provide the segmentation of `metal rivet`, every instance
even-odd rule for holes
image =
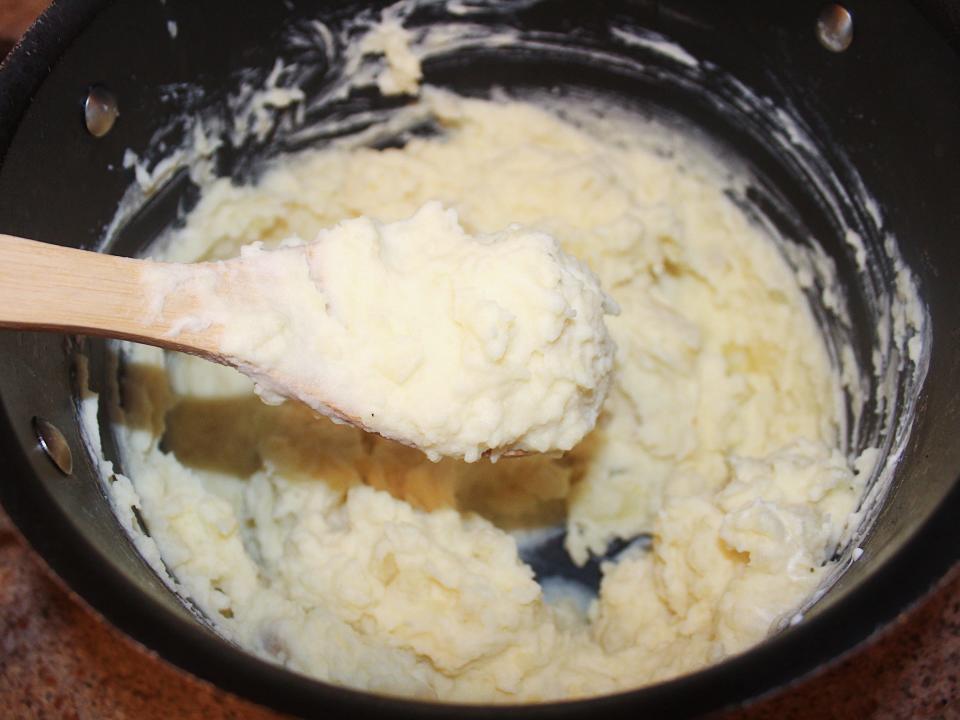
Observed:
[[[94,85],[89,90],[84,103],[84,116],[86,126],[91,135],[98,138],[104,136],[110,131],[119,115],[118,104],[115,95],[105,87],[98,85]]]
[[[70,475],[72,471],[72,454],[65,438],[59,429],[45,419],[38,417],[34,417],[32,423],[40,447],[60,471],[66,475]]]
[[[850,45],[853,38],[853,20],[849,10],[838,4],[831,4],[823,8],[818,18],[816,26],[816,35],[822,46],[833,52],[844,52]]]

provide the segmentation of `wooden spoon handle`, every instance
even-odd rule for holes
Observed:
[[[7,235],[0,234],[0,328],[58,331],[114,337],[202,355],[216,359],[216,341],[207,333],[181,332],[172,337],[173,315],[169,312],[158,312],[141,279],[145,261],[63,247]],[[153,268],[173,267],[151,262]]]

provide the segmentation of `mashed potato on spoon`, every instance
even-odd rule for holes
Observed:
[[[220,358],[253,380],[263,401],[276,405],[291,397],[320,413],[422,450],[434,461],[445,455],[473,462],[485,456],[569,450],[593,428],[609,384],[615,350],[603,317],[618,310],[586,266],[563,252],[551,236],[514,226],[475,238],[462,230],[455,212],[430,201],[409,218],[386,224],[365,217],[351,218],[320,232],[310,244],[296,237],[286,238],[278,249],[266,250],[261,241],[241,248],[239,259],[195,265],[145,264],[142,272],[154,306],[176,328],[198,328],[215,336]],[[192,303],[172,303],[188,291]]]

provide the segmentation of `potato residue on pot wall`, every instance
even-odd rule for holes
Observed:
[[[797,282],[775,246],[724,196],[724,183],[697,149],[651,127],[609,119],[603,136],[525,102],[468,100],[434,91],[420,101],[444,128],[437,138],[411,140],[403,149],[375,150],[343,143],[279,160],[252,186],[217,180],[154,256],[179,262],[228,257],[252,239],[275,243],[293,234],[305,237],[348,216],[371,215],[388,222],[409,215],[424,202],[436,198],[456,208],[470,232],[492,232],[515,221],[543,229],[592,267],[623,311],[608,323],[619,348],[614,383],[596,431],[565,457],[535,457],[490,463],[431,462],[418,452],[316,419],[293,403],[273,408],[258,403],[248,382],[228,369],[139,346],[126,347],[125,405],[117,424],[126,479],[112,486],[137,493],[141,513],[165,563],[182,588],[228,636],[257,653],[322,679],[381,692],[472,701],[533,700],[587,695],[640,685],[696,668],[757,643],[817,586],[863,486],[838,449],[838,380]],[[652,551],[633,550],[606,567],[601,592],[585,616],[564,600],[549,605],[506,529],[552,524],[566,521],[569,553],[579,563],[618,537],[653,533]],[[673,153],[653,152],[659,138]]]

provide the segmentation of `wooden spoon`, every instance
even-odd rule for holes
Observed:
[[[194,355],[239,369],[247,375],[252,370],[265,374],[251,358],[223,355],[220,350],[221,325],[198,328],[183,324],[183,318],[193,316],[203,307],[201,299],[209,290],[211,277],[230,278],[216,285],[219,299],[229,304],[231,297],[239,299],[257,282],[257,264],[238,259],[192,264],[165,263],[122,257],[58,246],[0,233],[0,328],[55,331],[124,339]],[[273,376],[289,398],[305,401],[317,411],[370,432],[376,432],[360,420],[323,401],[314,388],[301,386],[298,378]],[[156,288],[165,283],[176,291],[165,294],[158,305]],[[510,449],[503,456],[525,456],[525,451]]]
[[[220,328],[214,325],[204,330],[175,327],[176,320],[188,315],[198,306],[197,294],[191,291],[190,276],[199,281],[208,278],[214,263],[178,264],[128,258],[58,246],[0,233],[0,328],[57,331],[124,339],[201,356],[220,364],[237,365],[219,353]],[[159,272],[169,273],[172,282],[177,281],[177,293],[167,297],[162,307],[157,307],[143,276],[146,265],[154,276]],[[243,292],[243,286],[224,286],[226,292]]]
[[[221,325],[212,324],[199,330],[182,321],[203,311],[204,292],[209,297],[211,280],[217,281],[217,298],[228,305],[250,291],[258,279],[257,264],[236,259],[217,262],[193,263],[163,263],[81,250],[0,234],[0,328],[77,333],[132,341],[189,354],[235,368],[246,374],[269,375],[253,360],[240,356],[225,356],[220,350]],[[374,433],[359,420],[317,397],[316,389],[302,385],[297,378],[282,378],[269,374],[286,391],[281,394],[302,401],[320,413]],[[165,293],[157,291],[165,285],[176,291]]]
[[[262,370],[249,358],[223,355],[219,349],[222,326],[214,324],[201,328],[184,325],[183,319],[197,315],[213,278],[218,278],[217,295],[226,304],[248,292],[257,279],[257,265],[238,258],[226,261],[183,264],[128,258],[58,246],[0,233],[0,328],[65,332],[124,339],[193,355],[246,372]],[[303,401],[327,415],[369,431],[361,422],[325,402],[319,409],[315,389],[302,386],[296,378],[276,378],[287,391],[282,394]],[[162,294],[159,303],[157,289],[166,285],[176,291]]]

